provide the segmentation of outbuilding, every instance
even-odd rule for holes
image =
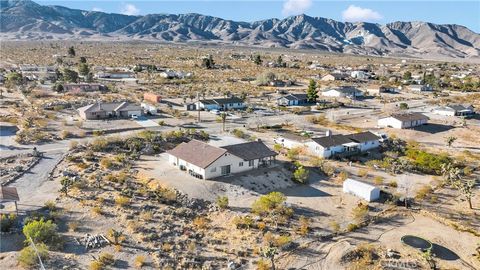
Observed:
[[[372,185],[359,181],[348,178],[343,183],[343,192],[351,194],[361,198],[364,199],[369,202],[377,200],[380,198],[380,189]]]

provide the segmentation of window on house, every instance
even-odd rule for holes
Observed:
[[[249,167],[253,167],[254,165],[254,160],[250,160],[249,163]]]
[[[216,167],[212,167],[210,170],[210,172],[216,172]]]
[[[329,151],[330,149],[330,147],[327,147],[326,150]]]
[[[243,162],[239,162],[239,167],[242,167],[243,166]]]

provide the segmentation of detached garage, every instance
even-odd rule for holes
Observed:
[[[343,192],[351,194],[366,200],[370,202],[370,201],[374,201],[380,198],[380,189],[372,185],[355,180],[351,179],[346,179],[343,184]]]

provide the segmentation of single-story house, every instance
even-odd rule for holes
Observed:
[[[277,144],[281,145],[282,147],[290,149],[293,148],[301,147],[305,147],[305,143],[306,143],[311,140],[311,138],[303,136],[292,134],[287,133],[274,139],[274,143]]]
[[[266,145],[259,141],[250,142],[220,147],[216,147],[197,140],[192,140],[187,143],[182,143],[173,149],[167,152],[170,164],[176,166],[192,175],[201,179],[210,179],[218,177],[246,171],[263,166],[267,166],[273,162],[277,153],[269,149]]]
[[[100,72],[95,75],[96,78],[105,79],[124,79],[135,78],[135,73],[128,71],[109,71],[107,72]]]
[[[427,124],[429,118],[421,113],[405,113],[401,114],[394,114],[388,117],[382,118],[377,121],[379,127],[390,127],[400,129],[410,128],[422,125]]]
[[[475,113],[473,106],[469,105],[452,104],[450,105],[449,105],[438,107],[433,110],[433,113],[440,115],[449,116],[465,116],[463,117],[473,116]]]
[[[354,195],[363,199],[369,202],[377,200],[380,198],[380,189],[372,185],[359,181],[348,178],[343,183],[343,192],[346,193]]]
[[[294,106],[306,104],[308,103],[307,95],[305,94],[289,94],[278,98],[277,101],[277,105],[282,106]]]
[[[140,105],[135,104],[128,102],[98,102],[82,107],[77,110],[81,118],[87,120],[94,120],[114,118],[128,118],[134,115],[138,116],[142,115],[142,109]]]
[[[368,73],[362,70],[355,70],[351,72],[350,76],[353,78],[364,80],[369,78],[371,76]]]
[[[322,96],[333,97],[348,97],[352,98],[359,97],[363,96],[363,92],[359,90],[354,87],[349,87],[343,86],[345,87],[341,87],[328,89],[323,90],[321,93]]]
[[[410,91],[421,92],[429,91],[433,91],[433,87],[431,85],[427,84],[426,85],[420,84],[412,84],[414,85],[409,85],[409,87],[408,87]]]
[[[382,85],[371,84],[366,87],[366,92],[371,95],[379,95],[382,93],[392,93],[397,91],[398,90],[394,87],[393,87]]]
[[[242,109],[246,108],[246,105],[242,99],[235,97],[230,97],[228,98],[222,98],[204,99],[197,102],[196,101],[196,106],[201,109],[208,110],[225,110],[238,109]]]
[[[348,76],[347,74],[341,73],[331,73],[326,75],[321,78],[322,81],[332,81],[345,80]]]
[[[380,144],[380,138],[376,135],[368,131],[359,133],[344,135],[341,134],[324,136],[324,137],[313,138],[305,144],[308,147],[309,151],[322,158],[328,158],[336,156],[347,156],[356,154],[373,149],[378,148]]]
[[[77,93],[84,92],[90,92],[103,91],[107,89],[106,85],[101,84],[91,83],[81,83],[77,84],[65,84],[63,85],[64,89],[64,91],[69,92]]]

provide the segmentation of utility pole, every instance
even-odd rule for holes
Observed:
[[[200,115],[200,105],[199,107],[200,101],[199,93],[197,90],[197,101],[196,108],[198,112],[198,118],[197,120],[199,124],[201,122]]]
[[[32,247],[34,250],[39,260],[40,265],[40,269],[43,270],[45,270],[45,268],[42,261],[37,249],[34,242],[33,241],[31,237],[28,237],[31,243]]]

